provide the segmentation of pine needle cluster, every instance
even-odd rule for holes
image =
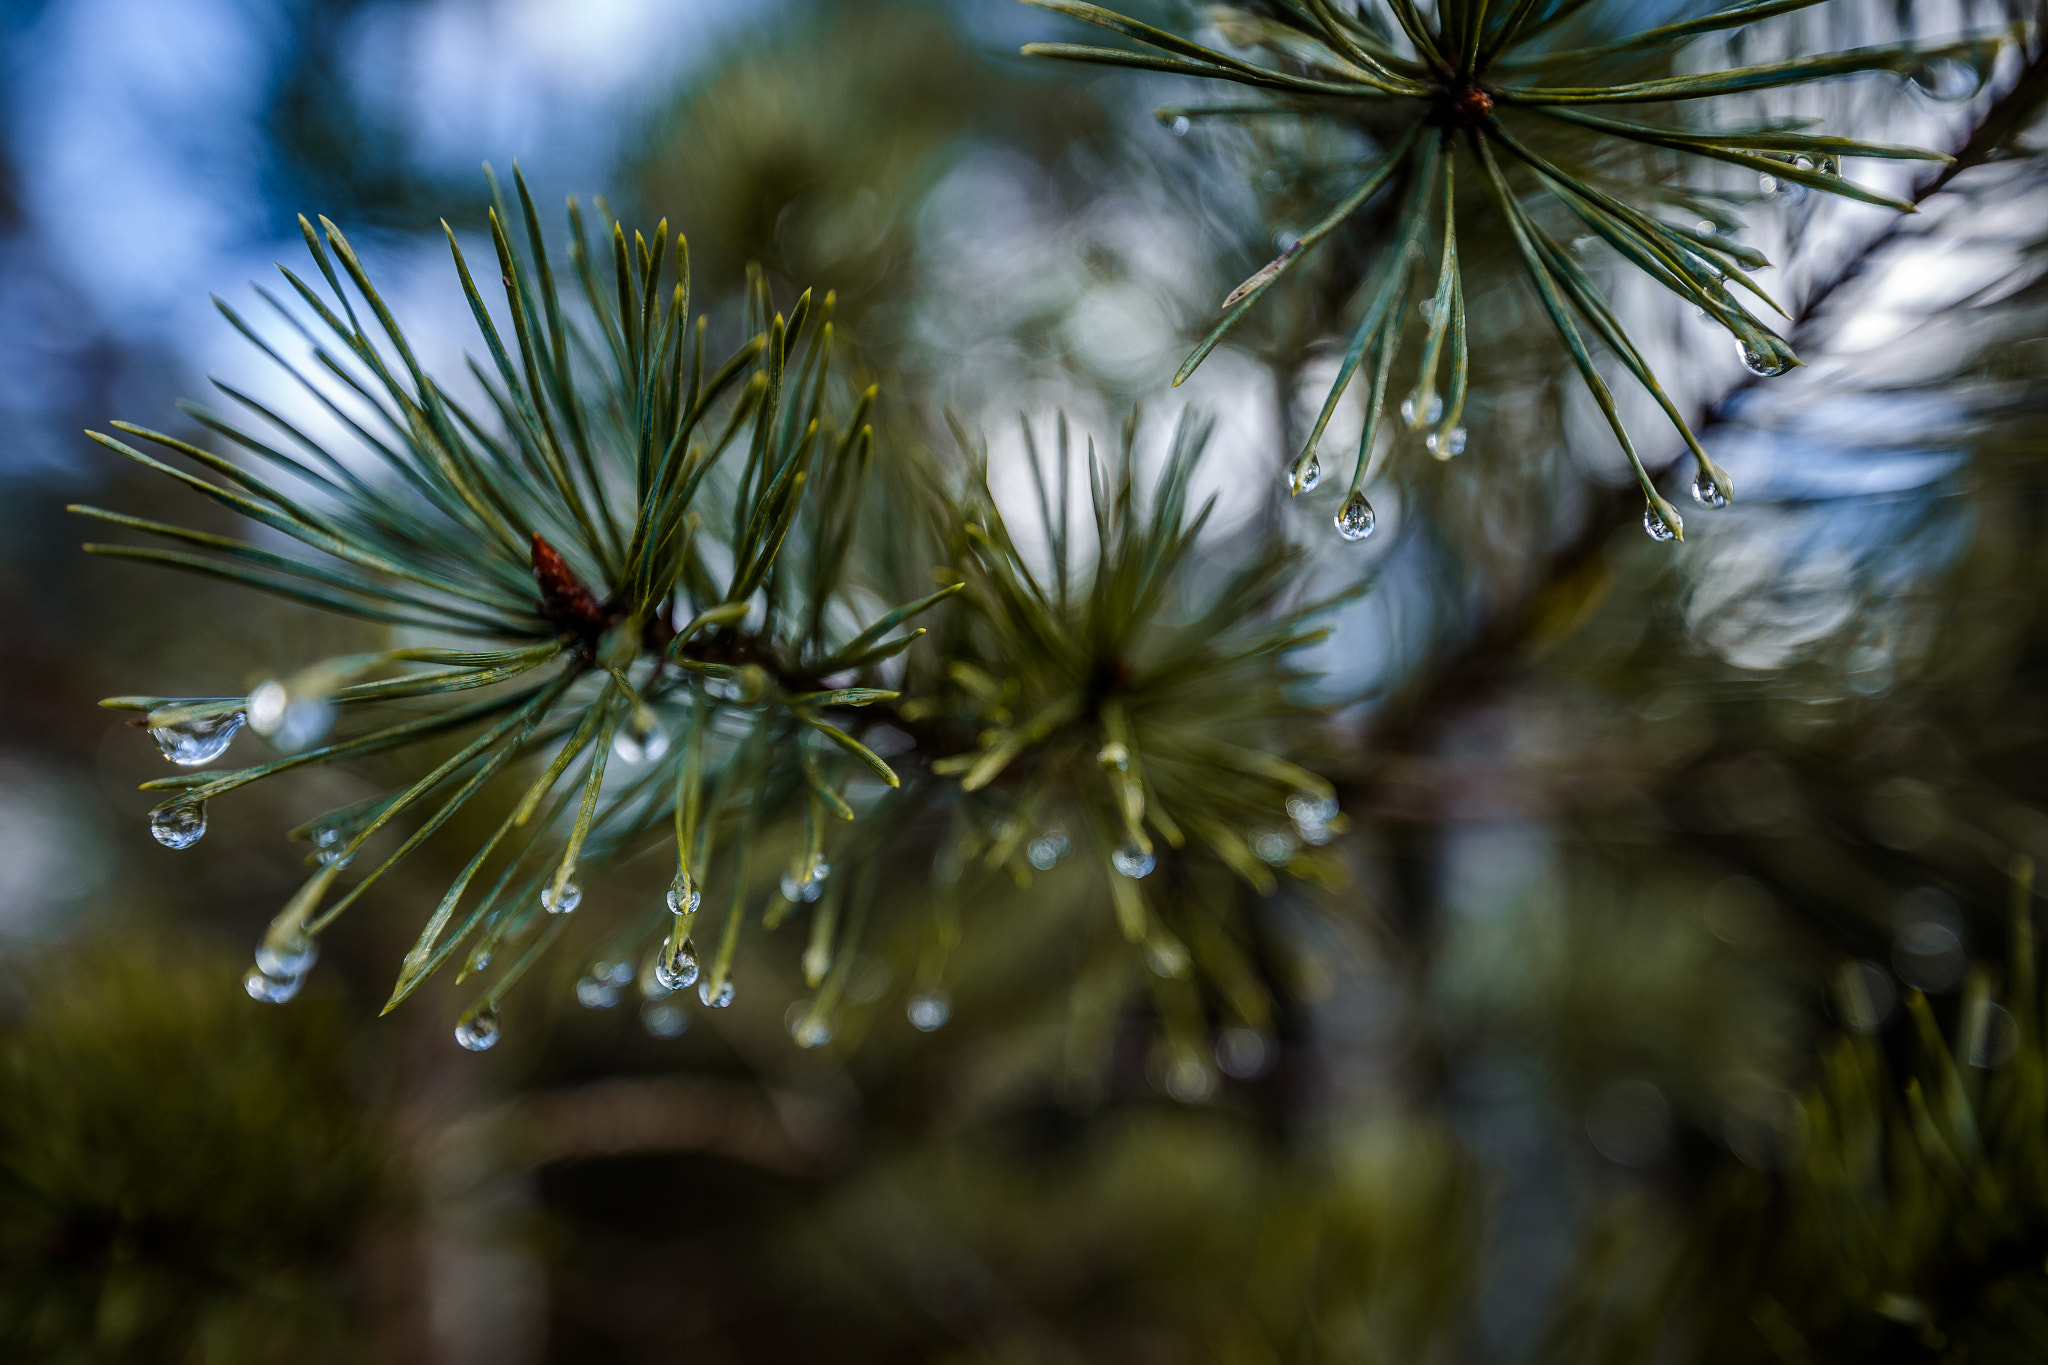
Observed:
[[[428,373],[340,229],[301,221],[318,282],[284,269],[292,298],[261,297],[312,351],[310,372],[225,303],[220,309],[352,442],[338,451],[239,387],[218,385],[239,416],[189,404],[186,412],[239,457],[125,422],[93,439],[299,544],[300,554],[87,506],[74,511],[177,547],[97,544],[93,552],[212,576],[392,629],[421,643],[324,659],[234,696],[115,698],[182,768],[219,760],[244,726],[279,752],[266,762],[157,778],[152,833],[180,849],[203,836],[213,803],[302,768],[417,753],[415,780],[302,825],[315,869],[271,924],[246,983],[259,1000],[289,1000],[314,962],[319,936],[467,809],[494,812],[402,962],[387,1010],[445,966],[484,983],[456,1027],[459,1042],[482,1050],[499,1038],[498,1005],[583,909],[588,870],[668,847],[666,875],[628,908],[584,984],[611,993],[636,979],[652,998],[694,987],[705,1008],[729,1005],[743,925],[810,914],[809,1004],[791,1016],[800,1044],[828,1041],[854,939],[886,916],[928,915],[945,944],[977,875],[1027,879],[1076,853],[1098,868],[1116,922],[1164,982],[1223,994],[1235,1015],[1262,1024],[1265,1000],[1228,932],[1147,900],[1145,878],[1206,861],[1268,891],[1279,868],[1327,880],[1321,846],[1340,822],[1329,782],[1284,757],[1285,720],[1306,715],[1287,656],[1316,637],[1285,552],[1268,552],[1206,594],[1193,561],[1212,506],[1188,506],[1206,431],[1184,423],[1156,478],[1142,474],[1134,423],[1112,459],[1087,454],[1088,533],[1070,526],[1068,437],[1050,474],[1034,456],[1045,563],[1032,570],[994,503],[984,447],[951,461],[877,444],[873,388],[849,381],[836,362],[831,295],[777,311],[758,271],[748,279],[738,346],[717,357],[707,316],[693,309],[686,241],[629,232],[604,209],[597,244],[572,200],[565,289],[525,182],[515,175],[516,210],[494,184],[489,224],[504,298],[493,313],[452,231],[447,240],[486,358],[471,362],[472,403]],[[941,952],[908,1009],[931,1022]]]
[[[1726,507],[1734,486],[1697,438],[1591,274],[1557,232],[1586,233],[1730,334],[1750,372],[1774,377],[1801,363],[1790,344],[1735,291],[1784,316],[1753,275],[1770,261],[1738,240],[1741,205],[1761,197],[1659,176],[1618,176],[1604,150],[1619,146],[1731,165],[1753,175],[1763,196],[1783,186],[1911,212],[1913,205],[1845,178],[1844,159],[1951,161],[1943,152],[1819,133],[1801,119],[1719,125],[1717,100],[1865,72],[1889,72],[1957,98],[1980,88],[2001,45],[1994,36],[1936,44],[1899,42],[1725,70],[1674,74],[1676,55],[1697,39],[1804,9],[1819,0],[1748,0],[1690,19],[1583,43],[1593,17],[1588,0],[1446,0],[1428,11],[1406,0],[1355,8],[1327,0],[1273,0],[1217,6],[1214,22],[1234,51],[1222,51],[1082,0],[1026,1],[1137,42],[1136,48],[1038,41],[1025,54],[1227,82],[1259,93],[1257,100],[1162,106],[1157,117],[1183,132],[1193,119],[1316,121],[1358,127],[1373,145],[1347,194],[1222,300],[1222,317],[1182,364],[1173,383],[1187,379],[1236,324],[1312,252],[1384,195],[1398,207],[1355,301],[1359,317],[1327,397],[1287,476],[1290,495],[1312,492],[1323,479],[1319,445],[1347,390],[1362,370],[1368,387],[1360,445],[1335,528],[1348,541],[1368,537],[1377,518],[1362,488],[1386,456],[1387,401],[1415,302],[1424,322],[1412,386],[1398,405],[1401,422],[1441,459],[1465,450],[1471,338],[1458,236],[1461,211],[1470,225],[1480,207],[1460,200],[1459,170],[1484,193],[1480,230],[1508,239],[1575,368],[1606,419],[1646,498],[1644,529],[1656,540],[1682,539],[1683,521],[1644,465],[1597,359],[1599,347],[1656,401],[1684,441],[1698,469],[1691,495],[1704,508]],[[1633,109],[1669,105],[1673,114],[1647,121]],[[1615,104],[1631,109],[1627,118],[1595,111]]]

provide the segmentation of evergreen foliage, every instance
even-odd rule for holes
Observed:
[[[1169,982],[1198,967],[1249,1023],[1263,1023],[1267,1004],[1222,927],[1174,925],[1138,886],[1169,848],[1222,863],[1259,890],[1272,888],[1271,863],[1329,879],[1330,865],[1278,831],[1289,819],[1321,843],[1336,810],[1328,782],[1270,751],[1296,715],[1285,655],[1316,638],[1277,550],[1193,600],[1189,558],[1211,509],[1187,507],[1204,432],[1184,423],[1154,484],[1141,486],[1133,421],[1112,461],[1089,456],[1092,538],[1070,525],[1063,428],[1056,502],[1037,464],[1048,568],[1031,570],[997,512],[981,453],[962,484],[901,457],[888,507],[870,505],[875,390],[834,379],[832,301],[800,295],[786,320],[753,277],[739,346],[707,373],[708,318],[692,314],[686,242],[668,276],[666,223],[650,242],[606,217],[613,278],[604,284],[574,203],[569,261],[580,312],[560,293],[532,200],[519,180],[519,220],[500,197],[489,218],[515,341],[507,346],[450,230],[448,243],[492,367],[471,366],[491,413],[474,413],[427,374],[340,230],[301,223],[327,295],[287,268],[284,278],[333,340],[314,342],[319,367],[374,417],[355,416],[225,304],[228,321],[297,378],[384,466],[376,481],[235,387],[221,391],[280,434],[264,435],[198,406],[193,418],[294,481],[289,489],[185,440],[122,423],[120,432],[196,462],[225,483],[183,472],[110,435],[94,439],[323,554],[332,564],[94,507],[76,512],[203,551],[92,544],[92,552],[208,574],[445,642],[327,659],[239,698],[118,697],[178,764],[212,762],[245,722],[286,754],[256,767],[169,776],[144,785],[172,794],[150,817],[159,841],[186,848],[205,832],[208,803],[277,774],[464,737],[406,787],[306,824],[319,867],[273,922],[248,987],[258,998],[289,999],[327,926],[488,787],[510,799],[407,953],[387,1010],[460,952],[459,980],[498,967],[456,1030],[467,1047],[496,1041],[498,1003],[559,935],[582,900],[578,867],[671,843],[673,874],[597,962],[725,1006],[742,924],[816,903],[803,971],[818,994],[793,1031],[806,1046],[828,1040],[849,938],[877,905],[955,920],[966,863],[1024,880],[1078,848],[1103,874],[1119,927]],[[945,555],[965,576],[876,615],[860,604]],[[907,625],[968,588],[941,628],[942,667],[892,663],[929,629]],[[413,813],[425,816],[398,847],[339,893],[340,876],[377,834]],[[903,894],[905,845],[941,865],[929,903]],[[910,745],[912,782],[865,740],[873,731]],[[915,690],[881,686],[895,668]],[[525,255],[506,231],[523,221]]]
[[[1595,281],[1535,214],[1551,206],[1731,333],[1753,373],[1779,375],[1800,362],[1788,343],[1734,294],[1731,282],[1782,315],[1751,275],[1769,260],[1735,240],[1741,196],[1628,172],[1644,147],[1732,164],[1779,182],[1909,212],[1912,205],[1858,185],[1840,172],[1845,157],[1949,162],[1946,153],[1811,132],[1798,121],[1718,127],[1710,112],[1690,124],[1590,113],[1587,106],[1673,104],[1711,110],[1714,98],[1881,70],[1979,87],[2000,47],[1995,37],[1938,44],[1902,42],[1724,71],[1674,74],[1674,57],[1696,38],[1803,9],[1819,0],[1740,4],[1619,38],[1576,46],[1594,7],[1578,2],[1459,0],[1425,12],[1410,2],[1355,9],[1321,0],[1226,6],[1216,24],[1235,46],[1273,59],[1263,66],[1081,0],[1027,1],[1135,40],[1152,51],[1036,42],[1025,53],[1231,82],[1267,94],[1261,101],[1162,106],[1157,117],[1184,129],[1190,119],[1331,119],[1361,126],[1376,145],[1347,195],[1222,301],[1223,316],[1174,375],[1181,383],[1292,267],[1387,189],[1403,204],[1360,296],[1363,311],[1328,396],[1288,476],[1291,494],[1313,491],[1323,476],[1317,447],[1348,386],[1363,367],[1369,387],[1360,446],[1336,527],[1349,540],[1369,534],[1374,516],[1361,490],[1373,468],[1394,364],[1404,342],[1422,246],[1435,228],[1437,268],[1422,305],[1425,334],[1415,381],[1399,412],[1435,455],[1463,450],[1470,339],[1458,245],[1460,150],[1517,254],[1585,384],[1599,404],[1648,502],[1643,525],[1655,540],[1683,538],[1682,520],[1644,467],[1589,343],[1598,341],[1655,399],[1688,445],[1698,469],[1692,496],[1705,508],[1725,507],[1734,489],[1658,381]],[[1559,123],[1579,136],[1560,149]],[[1517,190],[1509,170],[1537,191]]]
[[[632,1172],[628,1202],[661,1223],[612,1274],[663,1306],[662,1344],[924,1359],[1210,1358],[1247,1361],[1484,1358],[1502,1338],[1474,1312],[1515,1298],[1544,1360],[2032,1360],[2048,1353],[2048,1078],[2029,852],[2048,849],[2038,776],[2040,245],[2020,229],[2010,270],[1947,319],[1955,363],[1921,382],[1942,416],[1902,436],[1968,465],[1923,525],[1884,521],[1888,579],[1859,559],[1820,586],[1849,605],[1782,668],[1740,659],[1737,613],[1796,615],[1715,527],[1674,558],[1633,536],[1634,493],[1470,592],[1347,765],[1300,656],[1365,581],[1317,598],[1318,557],[1266,527],[1222,539],[1191,491],[1211,431],[1185,415],[1156,459],[1133,420],[1105,451],[1061,420],[1022,429],[1027,497],[998,509],[988,441],[959,425],[928,449],[855,356],[831,294],[786,303],[750,269],[735,320],[704,317],[682,240],[572,208],[565,255],[518,178],[488,215],[503,301],[451,249],[484,352],[458,390],[430,374],[338,228],[303,226],[317,272],[264,301],[315,357],[307,366],[225,304],[228,321],[299,382],[346,439],[330,443],[225,383],[237,416],[187,408],[231,453],[124,423],[101,443],[277,534],[237,538],[85,506],[74,510],[158,542],[89,547],[351,617],[391,638],[278,676],[243,696],[111,698],[179,764],[203,767],[248,728],[279,750],[272,761],[158,779],[157,838],[189,847],[221,800],[272,777],[342,763],[388,789],[301,826],[313,872],[265,936],[244,987],[260,1001],[291,1000],[339,914],[440,854],[456,872],[400,965],[387,1013],[436,975],[477,983],[456,1038],[490,1048],[508,992],[558,948],[593,1010],[639,995],[649,1032],[673,1038],[679,991],[723,1009],[752,957],[805,984],[783,1020],[807,1058],[730,1045],[779,1107],[794,1064],[827,1069],[870,1113],[858,1165],[817,1164],[771,1198],[698,1153]],[[1140,45],[1032,44],[1031,53],[1252,87],[1257,103],[1167,105],[1161,121],[1350,131],[1371,150],[1318,221],[1236,291],[1176,383],[1260,310],[1342,320],[1341,366],[1287,478],[1295,495],[1321,480],[1318,444],[1362,368],[1368,413],[1337,529],[1369,535],[1392,398],[1434,455],[1458,454],[1488,335],[1467,288],[1496,259],[1520,272],[1630,462],[1653,540],[1681,533],[1602,373],[1627,372],[1677,426],[1711,507],[1734,490],[1622,324],[1575,233],[1733,336],[1760,377],[1821,351],[1826,279],[1766,324],[1732,174],[1906,211],[1965,168],[2039,168],[2025,139],[2048,92],[2037,36],[1894,42],[1697,75],[1693,43],[1808,9],[1809,0],[1758,0],[1620,36],[1579,0],[1368,6],[1273,0],[1208,10],[1220,47],[1073,0],[1031,1]],[[1527,1082],[1576,1144],[1615,1080],[1655,1097],[1665,1165],[1649,1174],[1546,1165],[1589,1228],[1568,1268],[1520,1263],[1498,1163],[1471,1116],[1486,1061]],[[1337,902],[1379,930],[1406,1016],[1353,1047],[1379,1077],[1365,1119],[1278,1057],[1335,968],[1277,940],[1280,921]],[[1864,73],[1969,96],[2015,51],[2022,66],[1953,157],[1722,111],[1744,94]],[[1486,761],[1494,787],[1540,811],[1562,866],[1483,935],[1452,920],[1445,851]],[[805,120],[721,120],[763,101],[763,62],[686,107],[684,144],[723,129],[714,180],[738,201],[715,252],[735,268],[761,234],[750,130],[844,200],[859,179]],[[556,1289],[584,1278],[570,1188],[604,1158],[506,1142],[552,1183]],[[849,247],[811,221],[771,270],[825,263],[895,280],[908,250],[898,236]],[[1489,704],[1541,711],[1530,753],[1465,753],[1443,737]],[[40,1281],[9,1320],[69,1342],[87,1331],[78,1285]],[[16,1088],[64,1117],[70,1051],[20,1046]],[[1905,200],[1843,178],[1856,156],[1944,163]],[[29,1246],[90,1179],[0,1218],[0,1245]],[[1913,976],[1910,931],[1948,931],[1955,982]],[[1897,376],[1851,363],[1812,402],[1874,400]],[[924,106],[898,186],[921,194],[939,137]],[[264,1142],[277,1113],[237,1108],[232,1140]],[[1588,111],[1599,104],[1672,105],[1668,121]],[[370,1188],[351,1149],[331,1158],[336,1180]],[[1315,248],[1347,261],[1304,289]],[[2011,945],[1963,967],[1967,935]],[[680,152],[655,180],[688,183]]]
[[[249,1029],[230,963],[220,957],[171,955],[156,941],[133,939],[38,955],[25,1005],[0,1027],[0,1352],[22,1361],[353,1359],[363,1337],[349,1267],[371,1222],[392,1210],[392,1178],[349,1051],[351,1033],[333,1001],[309,1001],[271,1029]]]

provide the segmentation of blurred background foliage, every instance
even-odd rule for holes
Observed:
[[[1332,198],[1371,129],[1160,124],[1151,108],[1203,96],[1174,79],[1026,64],[1019,43],[1085,37],[1005,0],[558,5],[532,0],[21,0],[0,7],[0,617],[0,1355],[31,1360],[1191,1360],[2032,1360],[2048,1355],[2048,1087],[2028,859],[2048,859],[2044,712],[2048,168],[2039,151],[2044,64],[2030,35],[1980,95],[1944,100],[1884,77],[1756,97],[1746,114],[1819,116],[1862,137],[1965,149],[1967,166],[1907,218],[1709,179],[1745,208],[1807,368],[1761,383],[1688,311],[1620,282],[1615,303],[1739,492],[1735,509],[1690,517],[1682,549],[1649,544],[1607,438],[1498,242],[1461,237],[1477,337],[1471,449],[1450,462],[1403,449],[1371,489],[1381,529],[1358,548],[1279,496],[1279,476],[1329,383],[1356,282],[1388,220],[1367,214],[1261,308],[1181,391],[1163,385],[1221,298]],[[731,283],[751,258],[781,284],[835,286],[895,441],[950,459],[943,412],[988,433],[994,494],[1016,520],[1030,495],[1017,419],[1064,412],[1107,447],[1134,399],[1154,447],[1187,401],[1219,422],[1201,492],[1223,497],[1200,551],[1216,574],[1285,542],[1316,592],[1373,580],[1310,655],[1336,719],[1316,735],[1348,816],[1338,890],[1182,889],[1239,901],[1275,1012],[1263,1030],[1214,1019],[1215,1080],[1182,1087],[1130,963],[1089,953],[1091,893],[1074,867],[989,892],[945,963],[951,1022],[924,1033],[899,1010],[932,945],[875,941],[845,981],[850,1011],[832,1047],[799,1052],[787,1037],[795,954],[755,955],[728,1012],[579,1004],[574,955],[512,1000],[506,1043],[482,1058],[447,1045],[445,997],[375,1019],[391,969],[448,868],[403,871],[286,1010],[247,1000],[220,943],[250,941],[304,871],[283,831],[370,788],[330,774],[226,821],[191,855],[143,837],[147,740],[87,703],[110,692],[236,689],[278,663],[347,649],[331,624],[226,591],[84,561],[64,501],[165,505],[74,434],[252,368],[203,306],[294,250],[292,213],[323,210],[347,228],[444,371],[462,343],[434,220],[476,229],[475,162],[518,157],[544,200],[575,189],[689,231],[701,279]],[[1833,2],[1720,40],[1735,60],[2039,17],[2025,7]],[[1216,45],[1233,33],[1203,6],[1127,7]],[[1588,21],[1619,32],[1690,9],[1607,0]]]

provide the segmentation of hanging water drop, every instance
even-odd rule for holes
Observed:
[[[1138,844],[1133,842],[1118,849],[1112,853],[1111,861],[1117,872],[1132,879],[1142,879],[1155,869],[1156,863],[1155,855]]]
[[[277,976],[265,972],[259,967],[251,967],[244,976],[243,981],[246,992],[254,999],[263,1003],[282,1004],[292,999],[299,991],[305,978],[300,975]]]
[[[1677,538],[1682,525],[1674,511],[1669,523],[1654,504],[1646,505],[1642,526],[1653,541],[1667,542]],[[1679,522],[1675,527],[1671,522]]]
[[[1467,447],[1468,437],[1467,429],[1461,424],[1430,432],[1425,439],[1425,445],[1429,452],[1440,460],[1447,460],[1463,453]]]
[[[1313,492],[1319,484],[1322,476],[1319,460],[1315,454],[1311,453],[1287,473],[1286,480],[1291,496]]]
[[[1158,938],[1147,942],[1145,951],[1149,968],[1157,976],[1163,979],[1177,979],[1187,972],[1190,962],[1186,948],[1176,940],[1169,938]]]
[[[454,1031],[454,1036],[459,1045],[472,1052],[482,1052],[490,1049],[500,1040],[500,1023],[496,1008],[492,1007],[458,1021]]]
[[[829,1021],[821,1017],[806,1016],[798,1018],[791,1031],[794,1040],[801,1048],[812,1049],[822,1046],[830,1041],[834,1034],[833,1026]]]
[[[682,1009],[664,1000],[651,1000],[642,1005],[640,1015],[643,1027],[650,1036],[664,1040],[670,1040],[680,1036],[688,1027],[688,1017]]]
[[[614,757],[627,764],[651,763],[660,759],[668,750],[671,741],[651,710],[642,707],[636,709],[628,724],[615,732],[612,747]]]
[[[1186,1104],[1201,1104],[1213,1095],[1216,1088],[1216,1080],[1212,1070],[1198,1058],[1188,1057],[1174,1061],[1166,1071],[1165,1086],[1168,1094],[1177,1101]]]
[[[1690,491],[1694,501],[1704,508],[1713,509],[1721,509],[1729,506],[1729,500],[1724,492],[1712,478],[1705,474],[1699,474],[1691,484]]]
[[[672,914],[678,916],[695,913],[701,904],[702,892],[686,870],[679,869],[665,896],[667,907]]]
[[[1303,842],[1318,846],[1325,844],[1332,838],[1330,824],[1338,816],[1340,808],[1335,797],[1317,798],[1298,793],[1288,797],[1285,804],[1290,818]]]
[[[1169,126],[1171,133],[1176,137],[1184,137],[1191,129],[1191,121],[1187,115],[1177,115],[1172,120]]]
[[[700,1002],[709,1008],[725,1008],[730,1006],[734,998],[735,990],[733,982],[729,979],[720,984],[715,994],[709,977],[699,982],[699,994]]]
[[[149,732],[166,758],[182,766],[199,766],[214,761],[224,752],[245,720],[244,712],[238,710],[227,713],[198,717],[163,726],[151,727]]]
[[[310,971],[318,956],[318,946],[310,936],[300,932],[278,942],[266,940],[255,949],[254,958],[258,969],[274,977],[302,977]]]
[[[1334,523],[1340,536],[1348,542],[1360,541],[1371,535],[1375,527],[1376,516],[1370,504],[1362,494],[1354,491],[1334,518]]]
[[[1774,351],[1754,347],[1746,340],[1738,339],[1739,354],[1745,367],[1752,373],[1764,377],[1773,377],[1781,375],[1791,368],[1790,362]]]
[[[608,980],[595,975],[579,978],[575,988],[576,999],[584,1008],[593,1010],[610,1009],[620,1001],[619,988]]]
[[[148,818],[151,834],[160,844],[173,849],[185,849],[196,843],[206,833],[207,819],[204,804],[188,802],[164,805],[153,810]]]
[[[270,680],[258,685],[247,697],[246,714],[250,728],[268,739],[278,749],[289,752],[308,747],[323,737],[333,725],[336,712],[334,704],[324,695],[293,696],[284,683]]]
[[[950,1020],[952,1009],[951,997],[944,990],[934,987],[914,994],[907,1003],[906,1014],[910,1023],[921,1032],[932,1032],[942,1027]]]
[[[1069,855],[1072,847],[1070,838],[1062,827],[1052,826],[1027,844],[1027,857],[1033,867],[1042,872],[1050,870]]]
[[[1907,77],[1911,84],[1930,98],[1946,102],[1967,99],[1975,95],[1982,87],[1982,75],[1970,64],[1960,59],[1941,57],[1922,62],[1912,68]]]
[[[580,888],[572,881],[562,886],[559,900],[555,895],[552,887],[544,888],[540,894],[541,905],[549,914],[569,914],[574,912],[580,904],[582,895]]]
[[[1297,841],[1291,836],[1281,831],[1268,831],[1257,836],[1253,843],[1254,851],[1261,860],[1272,866],[1283,866],[1292,859],[1298,848]]]
[[[1404,399],[1400,406],[1400,413],[1404,422],[1412,428],[1436,422],[1441,417],[1444,406],[1442,397],[1432,393],[1418,418],[1418,407],[1413,396]]]
[[[480,947],[470,957],[468,967],[471,973],[480,972],[488,968],[493,958],[492,951],[487,947]]]
[[[700,975],[700,967],[691,942],[687,941],[672,948],[665,947],[655,965],[654,974],[656,981],[669,991],[682,990],[697,982]]]

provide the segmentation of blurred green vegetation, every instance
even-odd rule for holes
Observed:
[[[376,1084],[353,1019],[322,989],[286,1015],[267,1012],[240,992],[238,960],[143,936],[85,939],[8,964],[16,997],[0,1026],[0,1355],[23,1361],[251,1362],[362,1359],[368,1239],[381,1222],[399,1216],[391,1136],[366,1092]]]

